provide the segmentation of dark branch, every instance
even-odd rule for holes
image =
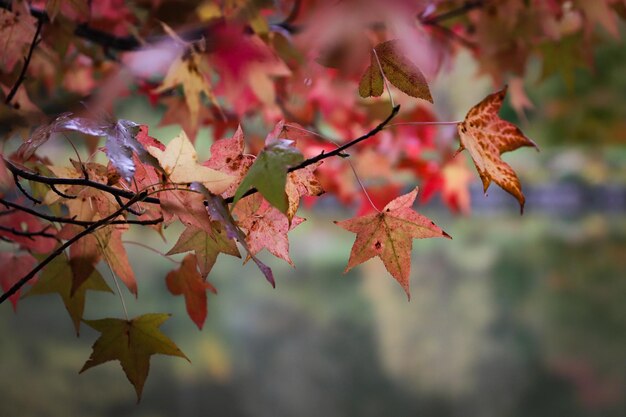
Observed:
[[[24,189],[20,182],[17,174],[13,173],[14,182],[19,190],[25,197],[31,201],[36,204],[41,204],[40,200],[34,197]]]
[[[6,207],[10,207],[16,210],[19,210],[40,218],[48,221],[66,224],[71,224],[86,227],[93,225],[96,221],[87,221],[77,220],[74,218],[70,218],[54,216],[41,213],[35,210],[4,199],[0,198],[0,203]],[[160,218],[148,220],[115,220],[109,223],[114,224],[155,225],[163,222],[163,218],[161,216]]]
[[[27,231],[23,231],[12,228],[6,226],[0,225],[0,230],[13,234],[13,235],[26,237],[30,239],[34,239],[34,237],[44,237],[59,240],[54,234],[46,232],[49,228],[49,226],[39,231],[33,231],[35,232]]]
[[[437,15],[430,17],[420,18],[421,23],[424,25],[437,25],[446,20],[461,16],[465,14],[474,9],[480,8],[484,7],[488,0],[466,0],[463,5],[459,7]]]
[[[23,81],[24,81],[26,77],[26,73],[32,57],[35,48],[39,42],[39,37],[44,22],[40,19],[37,23],[37,26],[35,34],[31,42],[29,50],[22,68],[17,80],[8,94],[5,100],[5,104],[9,105],[11,101],[14,97]]]
[[[64,250],[83,237],[94,232],[99,228],[110,224],[115,218],[119,216],[131,206],[137,202],[142,201],[147,195],[146,191],[138,194],[133,198],[129,200],[126,204],[116,211],[108,216],[94,223],[61,245],[46,258],[42,261],[26,275],[18,281],[8,290],[0,296],[0,304],[14,294],[24,285],[29,281],[34,278],[34,276],[55,258],[61,254]]]
[[[49,185],[80,185],[97,189],[104,191],[114,196],[122,197],[128,199],[134,198],[137,194],[131,191],[125,190],[97,182],[82,178],[57,178],[44,176],[36,173],[23,170],[18,167],[10,161],[5,159],[6,166],[12,174],[16,175],[25,179]],[[155,197],[146,197],[143,201],[147,203],[156,204],[160,204],[160,200]]]

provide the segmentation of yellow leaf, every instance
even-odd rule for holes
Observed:
[[[188,184],[192,182],[200,182],[214,194],[221,194],[230,184],[235,179],[231,176],[216,170],[203,166],[198,163],[196,150],[183,130],[181,133],[170,142],[163,151],[155,147],[149,147],[148,152],[155,157],[170,179],[173,183],[184,184]]]

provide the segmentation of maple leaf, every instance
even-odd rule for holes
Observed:
[[[192,254],[188,254],[183,260],[180,268],[169,272],[166,277],[166,284],[169,291],[174,295],[184,295],[186,307],[189,316],[201,331],[207,314],[207,289],[217,295],[216,289],[199,274],[197,267],[196,255]]]
[[[285,190],[288,201],[288,207],[286,215],[290,223],[295,216],[299,206],[301,198],[307,196],[314,196],[316,197],[322,195],[325,191],[314,173],[318,167],[322,164],[322,161],[311,165],[299,170],[289,173],[286,181]]]
[[[36,20],[30,15],[27,4],[23,4],[15,1],[14,8],[16,5],[18,10],[12,11],[4,9],[0,9],[0,48],[2,52],[0,60],[0,68],[3,72],[10,73],[17,62],[22,59],[25,53],[32,41],[35,33]]]
[[[247,230],[246,240],[250,254],[255,255],[264,248],[277,257],[284,260],[292,266],[294,265],[289,255],[289,245],[287,233],[306,220],[295,216],[290,220],[282,213],[271,205],[259,195],[255,194],[242,200],[240,204],[235,208],[234,213],[237,217],[237,223],[243,229]]]
[[[335,221],[338,226],[357,234],[345,272],[375,256],[380,258],[389,272],[401,285],[410,299],[409,281],[411,260],[412,240],[416,238],[451,237],[426,217],[416,212],[411,208],[419,190],[415,188],[414,190],[393,200],[380,212],[367,215],[339,222]]]
[[[131,320],[109,318],[97,320],[84,320],[85,323],[101,334],[92,347],[92,354],[80,371],[81,373],[93,367],[112,360],[119,360],[128,379],[135,388],[138,401],[140,400],[145,381],[149,373],[150,357],[155,354],[161,354],[181,357],[189,361],[183,352],[177,347],[175,343],[162,333],[159,328],[171,315],[152,313],[136,317]]]
[[[246,192],[252,188],[256,188],[266,199],[271,204],[282,212],[287,213],[289,206],[288,200],[285,190],[288,167],[295,165],[303,160],[303,156],[296,148],[292,146],[293,142],[286,140],[278,139],[271,142],[261,151],[238,188],[235,194],[233,204],[234,205],[241,199]]]
[[[513,169],[501,159],[501,154],[510,151],[526,146],[532,146],[538,149],[537,145],[523,134],[519,128],[513,124],[499,118],[498,113],[502,105],[507,90],[506,86],[501,90],[488,96],[479,103],[470,109],[463,122],[459,123],[457,127],[460,138],[460,146],[457,153],[467,149],[476,167],[483,184],[485,193],[492,181],[517,198],[520,205],[520,210],[523,214],[525,200],[518,177]]]
[[[202,276],[206,278],[210,272],[215,263],[219,253],[224,253],[237,257],[241,257],[236,245],[235,241],[229,238],[219,222],[212,222],[211,227],[212,227],[211,234],[206,231],[192,226],[188,226],[179,237],[177,242],[167,254],[168,255],[176,254],[190,251],[194,252],[197,258],[197,262]]]
[[[4,270],[2,274],[0,274],[0,285],[5,292],[11,288],[14,285],[24,276],[30,272],[36,266],[36,259],[28,253],[19,255],[12,253],[2,252],[4,253],[0,253],[0,264]],[[20,295],[20,291],[18,291],[9,298],[13,306],[15,312]]]
[[[207,96],[214,106],[219,107],[206,75],[207,70],[201,56],[190,47],[187,53],[175,60],[168,71],[162,83],[154,92],[160,93],[176,87],[181,84],[182,86],[187,106],[190,112],[191,125],[197,125],[200,108],[200,96],[203,92]]]
[[[90,276],[72,293],[73,281],[73,275],[71,266],[65,254],[62,253],[53,259],[43,270],[38,280],[26,295],[26,297],[30,296],[57,293],[61,298],[71,318],[75,328],[77,336],[79,335],[80,325],[84,310],[86,291],[91,290],[97,291],[112,292],[110,288],[97,270],[93,270]]]
[[[243,154],[245,146],[243,132],[240,125],[236,131],[232,138],[216,140],[211,146],[211,156],[209,160],[205,161],[202,165],[233,176],[235,179],[222,194],[225,198],[232,196],[253,163],[255,158],[253,155],[247,155]]]
[[[424,76],[417,66],[404,56],[399,40],[391,40],[377,44],[371,54],[371,62],[362,77],[359,86],[359,94],[364,98],[372,96],[380,96],[383,91],[383,79],[379,69],[381,69],[387,80],[400,90],[410,96],[433,102],[428,85]]]
[[[180,134],[170,141],[164,151],[157,147],[151,146],[147,149],[158,161],[161,166],[172,182],[180,184],[189,184],[192,182],[200,182],[212,192],[218,194],[224,192],[234,179],[229,175],[201,165],[198,162],[196,150],[183,130]]]

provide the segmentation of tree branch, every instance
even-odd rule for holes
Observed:
[[[11,173],[25,179],[49,185],[80,185],[97,189],[104,191],[114,196],[130,199],[134,198],[137,194],[131,191],[125,190],[83,178],[60,178],[44,176],[33,172],[26,171],[18,167],[9,160],[4,159],[6,166]],[[160,204],[160,200],[155,197],[145,197],[144,202],[152,204]]]
[[[25,80],[26,76],[27,69],[29,65],[35,48],[39,42],[39,37],[44,22],[40,19],[37,23],[37,26],[35,34],[31,42],[29,50],[22,68],[17,80],[8,94],[5,100],[5,104],[10,105],[11,100],[13,99],[23,81]]]
[[[61,217],[48,215],[10,201],[0,198],[0,203],[6,207],[10,207],[15,210],[19,210],[48,221],[66,224],[71,224],[86,227],[93,225],[96,221],[87,221],[77,220],[74,218]],[[156,219],[146,220],[115,220],[109,223],[111,224],[155,225],[163,222],[164,218],[160,217]],[[7,213],[6,211],[1,214]]]
[[[23,231],[12,228],[6,226],[0,225],[0,230],[13,234],[13,235],[26,237],[30,239],[34,239],[34,237],[44,237],[59,240],[59,239],[56,235],[46,232],[49,228],[49,226],[39,231],[32,232],[28,231]]]
[[[474,9],[480,8],[484,7],[489,0],[467,0],[463,5],[459,7],[437,15],[430,17],[420,18],[420,22],[424,25],[437,25],[444,21],[463,15]]]
[[[143,200],[147,195],[146,191],[137,194],[118,210],[106,217],[94,223],[61,245],[46,258],[42,261],[26,275],[18,281],[8,290],[0,296],[0,304],[1,304],[14,294],[24,285],[33,278],[42,269],[55,258],[61,254],[64,250],[83,237],[95,231],[100,227],[111,224],[111,221],[120,215],[135,203]]]

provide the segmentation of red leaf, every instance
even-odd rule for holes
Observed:
[[[184,295],[188,315],[201,330],[207,314],[207,297],[206,290],[209,290],[215,294],[217,293],[216,289],[209,283],[205,281],[199,273],[197,267],[197,260],[195,254],[188,254],[183,260],[181,267],[174,271],[169,272],[166,278],[166,283],[169,291],[174,295]]]

